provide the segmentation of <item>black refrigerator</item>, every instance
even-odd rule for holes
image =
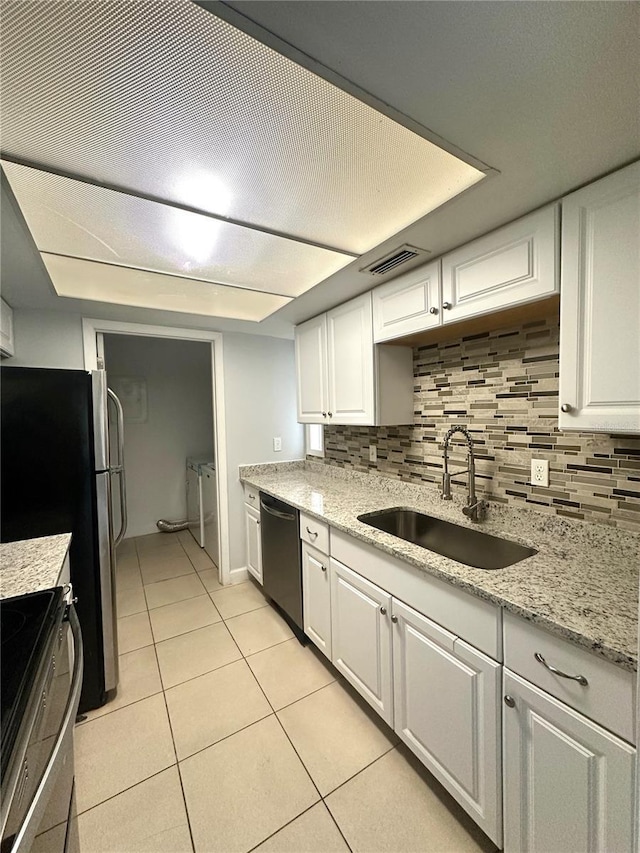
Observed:
[[[79,711],[84,712],[102,706],[118,687],[118,662],[115,599],[115,546],[124,533],[126,521],[121,520],[119,534],[114,536],[111,498],[112,478],[119,475],[123,486],[121,447],[122,419],[119,407],[116,465],[110,459],[107,403],[111,392],[107,389],[105,372],[3,366],[0,370],[0,539],[6,542],[72,532],[69,555],[71,580],[84,642],[84,675]]]

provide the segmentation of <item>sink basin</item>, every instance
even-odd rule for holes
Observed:
[[[537,553],[535,549],[479,531],[468,528],[408,509],[390,509],[359,515],[358,520],[375,528],[472,567],[488,570],[505,568]]]

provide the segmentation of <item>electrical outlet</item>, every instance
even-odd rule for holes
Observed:
[[[281,437],[274,437],[273,440],[273,448],[274,452],[280,452],[282,449],[282,441]]]
[[[373,463],[377,462],[377,450],[376,445],[371,444],[373,445],[369,445],[369,461]]]
[[[549,461],[542,459],[531,459],[531,484],[544,487],[549,487]]]

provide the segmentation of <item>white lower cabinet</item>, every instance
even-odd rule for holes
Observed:
[[[332,558],[330,562],[331,573],[332,662],[337,668],[389,725],[393,726],[393,703],[391,625],[391,596],[386,592]]]
[[[260,523],[260,515],[258,510],[251,506],[245,504],[245,524],[247,555],[247,569],[261,585],[263,581],[262,572],[261,538]]]
[[[467,811],[487,835],[500,847],[502,840],[500,718],[501,665],[414,610],[394,599],[392,605],[393,641],[394,703],[395,731],[422,762]]]
[[[303,612],[304,632],[320,650],[331,660],[332,655],[331,628],[331,606],[329,560],[327,555],[303,542],[302,547]]]
[[[506,853],[623,853],[633,850],[633,817],[635,748],[525,680],[505,669],[504,674],[505,705],[503,717],[504,767],[504,828]]]

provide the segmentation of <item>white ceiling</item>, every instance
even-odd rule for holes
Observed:
[[[415,122],[494,168],[500,173],[410,226],[258,325],[234,323],[228,327],[268,334],[284,334],[288,324],[306,318],[373,286],[376,281],[358,269],[403,242],[432,250],[432,257],[506,222],[640,156],[640,51],[636,50],[640,33],[640,4],[616,2],[452,2],[364,0],[300,0],[293,2],[243,0],[225,4],[201,2],[224,18],[374,105],[385,104],[384,110],[394,118],[400,113],[409,127]],[[19,287],[14,276],[4,275],[3,289],[10,304],[99,314],[96,304],[56,299],[20,217],[11,206],[3,218],[3,230],[14,235],[10,245],[3,239],[3,269],[23,271]],[[225,321],[139,309],[117,309],[104,305],[106,314],[124,319],[172,322],[224,329]]]

